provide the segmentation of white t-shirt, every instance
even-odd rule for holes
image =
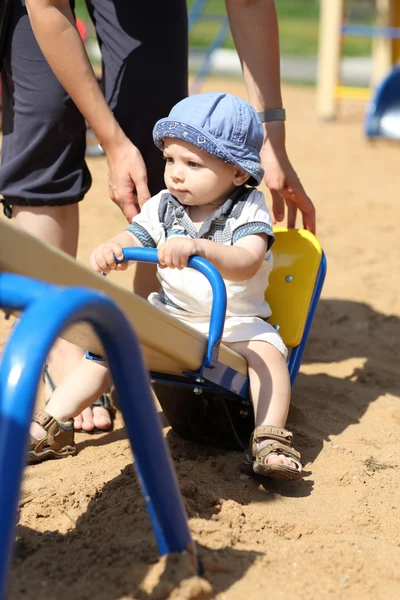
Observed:
[[[187,208],[183,205],[165,189],[145,203],[140,214],[134,217],[132,223],[127,229],[137,237],[144,247],[157,248],[168,239],[178,236],[208,239],[224,245],[232,245],[238,240],[247,235],[265,233],[268,237],[268,250],[264,261],[258,272],[251,279],[241,282],[225,281],[227,296],[227,317],[255,317],[268,318],[272,312],[264,296],[272,266],[272,256],[270,249],[274,239],[271,219],[262,193],[255,189],[243,187],[239,189],[215,211],[209,220],[197,231],[189,216]],[[212,292],[210,284],[204,275],[192,269],[181,270],[167,268],[158,270],[158,278],[161,284],[161,292],[149,296],[149,301],[156,306],[162,306],[168,312],[182,318],[189,317],[209,319],[212,303]]]

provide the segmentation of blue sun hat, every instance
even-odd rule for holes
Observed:
[[[209,92],[188,97],[181,101],[173,107],[168,117],[159,120],[155,125],[153,131],[153,139],[157,147],[162,151],[164,138],[175,138],[188,142],[227,163],[239,167],[251,175],[248,184],[257,185],[261,183],[264,173],[260,163],[260,152],[264,137],[264,131],[258,115],[254,108],[245,101],[235,96],[224,93]]]

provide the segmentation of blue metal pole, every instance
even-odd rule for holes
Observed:
[[[213,53],[218,49],[222,47],[230,31],[229,21],[227,15],[223,20],[219,30],[213,41],[208,48],[202,64],[196,75],[191,87],[190,92],[192,94],[198,93],[199,90],[202,84],[209,73],[211,68],[211,58]]]
[[[126,318],[114,303],[103,294],[80,288],[52,288],[46,285],[46,295],[38,300],[34,282],[25,287],[26,278],[10,274],[0,274],[0,306],[17,308],[30,305],[16,326],[6,346],[1,363],[0,378],[0,598],[4,597],[7,571],[17,512],[17,504],[25,459],[28,433],[43,365],[53,343],[63,329],[77,322],[85,321],[92,325],[104,346],[118,394],[147,508],[151,519],[160,554],[182,551],[189,548],[195,552],[171,459],[162,433],[138,342]],[[133,365],[135,370],[134,386],[131,380]]]
[[[324,253],[322,253],[321,261],[316,280],[304,329],[300,344],[295,348],[293,349],[288,362],[288,366],[291,384],[293,386],[301,364],[302,359],[309,335],[314,316],[319,300],[326,274],[327,266],[326,257]]]
[[[400,39],[400,28],[396,27],[384,27],[364,25],[343,25],[341,28],[341,33],[352,36],[363,37],[379,37],[393,39]]]
[[[194,0],[190,11],[188,15],[188,25],[189,33],[190,33],[192,29],[196,24],[202,13],[204,8],[207,1],[208,0]]]

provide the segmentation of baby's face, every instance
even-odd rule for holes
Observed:
[[[226,200],[237,185],[241,185],[249,177],[235,166],[229,165],[191,144],[183,141],[171,138],[164,138],[164,158],[166,162],[164,178],[167,187],[171,194],[177,198],[183,205],[196,206],[211,204],[219,206]]]

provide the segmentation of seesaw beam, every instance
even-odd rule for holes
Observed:
[[[136,333],[140,342],[147,369],[151,371],[175,375],[181,375],[183,371],[197,371],[201,366],[207,345],[207,340],[205,336],[152,306],[148,302],[90,270],[64,253],[36,239],[7,221],[0,219],[0,271],[19,274],[43,281],[66,286],[82,286],[105,292],[123,310]],[[102,346],[91,328],[85,324],[76,324],[63,333],[63,337],[83,348],[98,354],[103,352]],[[244,375],[247,375],[247,364],[243,358],[225,346],[221,345],[219,355],[219,362]]]

